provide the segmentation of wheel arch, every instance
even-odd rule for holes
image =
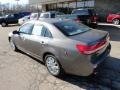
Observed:
[[[45,52],[42,57],[43,62],[45,63],[45,59],[46,55],[51,55],[55,56],[53,53],[49,52]]]
[[[120,20],[120,18],[116,17],[117,18],[113,18],[112,21],[112,22],[116,19]]]
[[[9,43],[11,38],[12,37],[8,37]]]
[[[45,65],[45,56],[47,55],[51,55],[55,57],[57,61],[60,66],[62,71],[59,76],[56,77],[60,77],[66,73],[66,72],[63,67],[63,66],[59,60],[57,56],[56,58],[56,55],[50,52],[45,52],[43,55],[43,62]]]

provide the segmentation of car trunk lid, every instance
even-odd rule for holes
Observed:
[[[80,53],[85,54],[91,54],[105,47],[108,43],[108,33],[104,31],[94,30],[89,30],[89,31],[82,33],[81,34],[70,37],[71,39],[79,41],[78,42],[76,45],[76,47]]]
[[[88,31],[77,35],[71,36],[70,37],[70,38],[84,43],[87,45],[92,45],[102,40],[105,40],[107,38],[108,34],[108,32],[104,31],[94,30],[90,30]]]

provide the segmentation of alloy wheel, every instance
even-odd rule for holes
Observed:
[[[5,27],[7,25],[4,21],[1,25],[3,26],[1,27]]]
[[[16,49],[16,47],[12,39],[10,39],[10,45],[13,51],[17,50]]]
[[[113,19],[113,23],[116,25],[118,25],[120,22],[120,20],[119,19],[115,19],[114,21]]]
[[[49,55],[46,59],[46,65],[48,69],[48,70],[52,75],[57,76],[60,72],[60,67],[58,63],[55,59],[54,57],[50,56]]]

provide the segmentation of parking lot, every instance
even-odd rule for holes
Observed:
[[[13,52],[10,47],[9,45],[8,38],[8,33],[19,28],[19,26],[15,26],[13,25],[4,28],[0,27],[0,90],[120,90],[120,46],[120,27],[119,25],[117,26],[110,24],[100,24],[98,27],[98,29],[102,30],[107,31],[110,33],[111,38],[112,50],[110,56],[111,57],[108,57],[102,66],[101,65],[100,71],[96,76],[84,77],[69,75],[64,76],[66,77],[60,78],[56,78],[50,75],[47,71],[45,67],[42,63],[35,59],[23,53],[17,52]]]

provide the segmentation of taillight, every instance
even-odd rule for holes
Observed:
[[[98,18],[97,16],[93,16],[89,19],[91,19],[91,21],[95,21],[96,22]]]
[[[79,18],[73,19],[77,22],[80,23],[81,22]]]
[[[102,41],[96,44],[87,46],[88,45],[85,45],[77,44],[76,47],[80,53],[85,54],[91,54],[101,49],[102,48],[103,48],[107,41],[105,40]]]

